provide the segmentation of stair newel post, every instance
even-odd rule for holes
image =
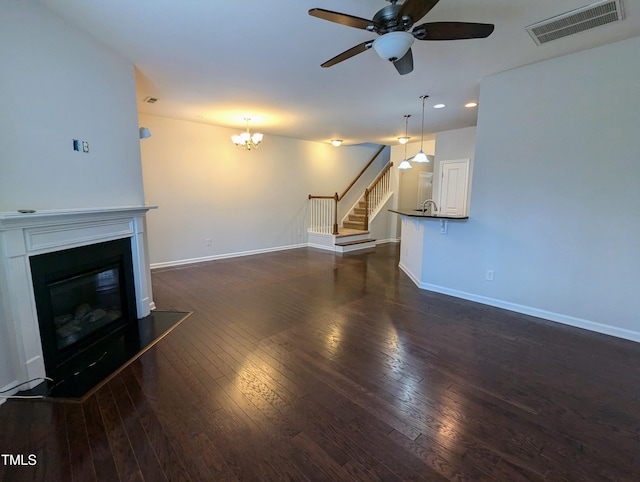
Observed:
[[[368,230],[368,226],[369,208],[369,195],[370,191],[367,187],[365,190],[364,196],[365,208],[364,226],[364,230]]]
[[[331,234],[335,235],[339,234],[338,227],[337,219],[338,213],[338,203],[339,197],[337,192],[336,191],[334,198],[334,212],[333,217],[334,221],[333,226],[333,233]]]

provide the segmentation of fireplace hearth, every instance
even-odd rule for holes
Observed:
[[[30,257],[30,261],[37,314],[45,366],[47,375],[55,380],[63,378],[76,369],[72,359],[87,351],[89,359],[93,355],[89,352],[102,340],[134,325],[137,320],[135,298],[135,289],[130,240],[126,238]],[[96,353],[95,359],[101,354]]]

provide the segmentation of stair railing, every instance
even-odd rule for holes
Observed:
[[[310,205],[310,230],[313,232],[338,235],[337,214],[337,207],[339,198],[337,193],[333,196],[323,196],[309,195]]]
[[[309,195],[310,205],[310,231],[335,235],[339,234],[337,220],[338,204],[366,171],[375,160],[382,152],[386,146],[381,146],[368,163],[343,192],[340,196],[337,192],[332,196]]]
[[[384,201],[391,188],[391,172],[390,170],[394,163],[390,162],[383,170],[373,182],[369,188],[365,189],[364,197],[366,213],[365,214],[364,225],[366,230],[368,230],[369,224],[369,218],[378,207],[380,203]]]

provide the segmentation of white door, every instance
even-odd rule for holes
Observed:
[[[462,216],[466,215],[468,184],[469,160],[442,161],[440,164],[441,177],[440,181],[440,196],[438,206],[440,214],[454,216]]]

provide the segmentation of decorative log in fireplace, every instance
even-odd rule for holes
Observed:
[[[96,360],[101,356],[100,348],[94,348],[103,340],[128,328],[137,331],[136,300],[131,245],[129,237],[111,241],[33,256],[30,260],[35,299],[46,371],[48,376],[55,379],[68,376],[70,363],[75,357],[92,349],[96,349]]]

